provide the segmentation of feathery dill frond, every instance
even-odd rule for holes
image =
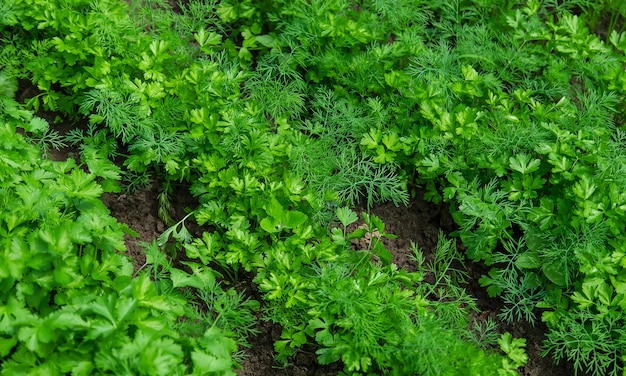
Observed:
[[[129,95],[125,95],[117,91],[109,89],[92,89],[86,93],[80,105],[79,110],[82,114],[91,115],[91,120],[97,123],[104,122],[114,135],[121,138],[123,143],[128,143],[134,138],[140,136],[146,138],[152,134],[153,130],[153,124],[140,107],[137,99]]]

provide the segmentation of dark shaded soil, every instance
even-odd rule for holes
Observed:
[[[146,259],[143,243],[149,243],[158,238],[166,228],[164,223],[158,217],[158,204],[156,187],[149,190],[141,190],[133,195],[105,193],[102,198],[103,202],[109,209],[112,215],[121,222],[126,224],[139,235],[136,237],[126,236],[127,253],[131,258],[136,268],[140,267],[145,264]]]
[[[242,369],[236,373],[240,376],[275,375],[296,376],[336,376],[343,368],[342,364],[337,363],[325,366],[318,364],[316,359],[315,348],[311,346],[306,346],[298,351],[285,367],[279,365],[274,362],[274,342],[280,339],[282,329],[277,325],[266,321],[261,318],[257,326],[260,334],[250,338],[251,348],[246,351],[247,357],[242,365]]]

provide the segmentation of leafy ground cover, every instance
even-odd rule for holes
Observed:
[[[441,204],[435,205],[422,200],[420,194],[406,206],[397,206],[388,203],[376,205],[371,209],[372,213],[380,217],[388,227],[389,231],[397,235],[397,239],[384,239],[385,245],[392,253],[395,264],[410,270],[417,270],[417,265],[410,252],[412,242],[420,244],[427,258],[434,253],[440,232],[451,233],[456,227],[450,215],[447,207]],[[478,264],[468,262],[462,266],[468,275],[468,284],[464,285],[470,295],[476,299],[476,304],[480,311],[475,313],[476,322],[484,325],[490,320],[497,325],[497,332],[510,331],[515,337],[526,338],[527,344],[528,362],[519,369],[519,374],[526,376],[557,376],[574,374],[573,363],[564,361],[557,365],[551,358],[541,356],[542,348],[547,328],[539,322],[534,325],[522,320],[509,323],[502,322],[497,316],[502,306],[502,302],[496,299],[490,298],[477,282],[486,269]],[[298,376],[313,375],[337,375],[342,368],[338,365],[318,365],[314,352],[316,347],[306,349],[295,354],[289,361],[289,366],[284,369],[277,369],[274,360],[274,341],[280,340],[281,328],[263,320],[259,320],[258,325],[259,332],[250,338],[250,348],[245,350],[247,355],[242,364],[242,369],[236,373],[242,376],[281,374]],[[141,247],[132,247],[138,242],[152,239],[160,234],[162,225],[157,215],[158,199],[158,190],[142,190],[119,200],[119,194],[113,194],[105,199],[105,204],[111,209],[112,215],[141,234],[139,239],[133,238],[129,239],[131,246],[128,252],[133,259],[144,260],[145,256]],[[244,276],[235,288],[249,292],[256,300],[261,297],[251,280],[250,276]],[[176,219],[185,216],[184,208],[195,206],[189,197],[174,203]],[[361,246],[365,246],[366,240],[362,240]],[[364,222],[359,221],[355,228]]]
[[[0,352],[3,374],[231,374],[242,364],[259,327],[271,331],[272,366],[285,369],[303,355],[336,374],[515,375],[528,361],[526,333],[497,330],[497,323],[526,323],[545,329],[545,338],[531,349],[557,364],[568,360],[568,372],[615,376],[623,371],[625,286],[626,164],[623,123],[625,85],[626,7],[616,1],[488,0],[317,0],[309,1],[195,0],[182,2],[98,0],[31,0],[0,2],[0,178],[2,265],[0,272]],[[396,249],[390,241],[397,238],[383,219],[369,211],[381,202],[403,207],[417,198],[448,208],[454,225],[430,239]],[[141,224],[142,241],[131,240],[139,234],[110,215],[121,207],[125,218]],[[496,313],[477,302],[477,290],[501,302]],[[54,162],[55,149],[71,152]],[[142,194],[146,212],[133,205]],[[130,246],[133,260],[122,254]]]

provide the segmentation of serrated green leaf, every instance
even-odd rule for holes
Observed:
[[[72,376],[87,376],[93,374],[94,369],[95,371],[95,366],[91,361],[83,360],[84,361],[79,361],[77,365],[72,368],[71,373]]]
[[[194,275],[191,275],[181,270],[174,268],[170,269],[170,277],[172,281],[174,288],[185,287],[194,287],[200,290],[206,288],[206,286],[201,279]]]
[[[7,354],[8,355],[17,344],[18,340],[17,338],[13,336],[8,338],[3,336],[0,336],[0,357],[4,358]]]
[[[68,175],[63,175],[63,179],[59,181],[60,187],[64,193],[70,197],[93,199],[98,198],[102,195],[103,189],[93,180],[95,176],[86,174],[79,170],[75,169]]]
[[[97,339],[101,337],[107,337],[115,332],[117,328],[113,323],[102,320],[93,320],[90,325],[89,330],[85,338],[93,340],[93,339]]]
[[[380,130],[372,128],[369,132],[368,134],[364,135],[360,143],[361,145],[365,146],[369,149],[376,149],[377,147],[380,143],[382,139],[382,133]]]
[[[232,366],[232,361],[228,358],[218,358],[212,355],[207,354],[203,352],[193,351],[191,356],[196,372],[201,372],[201,374],[217,374],[230,371]]]
[[[626,51],[626,32],[619,32],[619,34],[616,30],[612,30],[609,40],[611,44],[612,44],[617,48],[623,51]]]
[[[94,158],[92,159],[87,159],[86,163],[91,173],[97,176],[107,179],[114,180],[120,180],[121,169],[113,163],[107,159]]]
[[[359,228],[348,234],[348,239],[360,239],[364,237],[367,233],[367,229],[363,228]]]
[[[385,248],[384,244],[380,241],[375,239],[374,243],[374,247],[373,247],[376,253],[380,258],[383,263],[383,265],[388,265],[391,263],[393,256],[391,252]]]
[[[38,339],[37,334],[37,328],[28,326],[26,326],[19,329],[17,338],[31,351],[36,353],[41,350],[41,345]]]
[[[515,171],[517,171],[523,174],[528,174],[534,172],[538,170],[540,165],[540,159],[531,159],[532,157],[524,153],[521,153],[509,158],[510,167]]]
[[[472,66],[466,65],[461,67],[462,72],[465,79],[465,80],[470,81],[474,81],[478,79],[479,77],[478,73]]]
[[[49,128],[49,124],[48,123],[45,119],[35,116],[30,121],[25,129],[28,131],[38,135],[43,135],[47,132]]]
[[[573,185],[572,190],[577,196],[585,200],[589,199],[597,189],[597,185],[593,183],[588,175],[583,175],[580,180],[579,180]]]
[[[355,222],[359,219],[356,213],[347,207],[336,208],[336,214],[339,220],[344,227],[346,227]]]
[[[0,96],[8,99],[13,100],[14,96],[18,89],[18,82],[16,78],[8,76],[4,71],[0,71]]]
[[[100,184],[104,192],[111,193],[120,193],[121,191],[121,187],[118,181],[116,180],[108,179],[104,179],[100,181]]]
[[[386,134],[382,137],[382,141],[386,148],[392,151],[397,151],[402,150],[403,146],[398,136],[395,132],[387,134]]]
[[[316,353],[318,356],[318,362],[321,364],[330,364],[335,362],[342,358],[341,357],[341,356],[330,348],[324,348],[317,350]]]
[[[255,37],[256,41],[268,48],[272,48],[276,47],[276,40],[273,36],[269,35],[260,35]]]
[[[270,201],[264,205],[264,208],[267,214],[271,217],[278,220],[281,220],[284,216],[285,211],[282,205],[273,196]]]
[[[57,328],[63,329],[77,327],[88,327],[89,323],[86,321],[79,315],[75,313],[65,312],[61,312],[54,315],[50,320],[51,325]]]
[[[299,211],[289,211],[286,215],[285,219],[282,223],[285,227],[290,228],[295,228],[303,224],[308,219],[307,215]]]
[[[118,300],[118,304],[116,306],[116,322],[122,322],[128,319],[128,318],[137,307],[138,306],[138,302],[136,299],[123,297]]]
[[[528,361],[528,357],[525,351],[526,343],[526,338],[513,338],[509,332],[503,333],[497,341],[500,347],[515,364],[516,368],[522,366]]]
[[[104,317],[112,323],[115,324],[115,319],[114,314],[116,297],[112,295],[105,296],[100,296],[96,301],[89,304],[89,308],[95,313],[99,315]]]
[[[276,219],[271,217],[267,217],[262,219],[259,223],[262,229],[269,233],[275,233],[281,231],[278,227],[279,221]]]
[[[221,274],[212,269],[208,266],[192,262],[181,261],[181,264],[188,266],[192,271],[193,275],[199,279],[203,285],[203,289],[207,287],[215,284],[216,280],[216,276],[222,277]]]
[[[78,244],[84,244],[92,242],[93,239],[89,231],[86,230],[84,226],[81,222],[73,222],[68,224],[66,228],[67,228],[69,236],[71,241]]]
[[[489,297],[493,298],[501,294],[503,290],[496,282],[498,278],[498,271],[495,269],[491,269],[488,276],[484,275],[479,279],[479,283],[481,287],[487,287],[487,292]]]

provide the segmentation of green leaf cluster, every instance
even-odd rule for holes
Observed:
[[[514,363],[492,351],[484,351],[462,337],[467,331],[467,314],[473,301],[460,293],[453,285],[445,286],[457,275],[448,268],[442,271],[424,265],[420,271],[410,273],[391,263],[391,253],[385,249],[381,239],[395,237],[385,232],[381,219],[363,213],[367,228],[347,232],[346,227],[357,220],[357,214],[343,207],[336,212],[344,227],[332,229],[334,244],[344,244],[335,251],[337,255],[334,259],[303,267],[283,280],[276,273],[260,283],[260,289],[269,292],[266,313],[284,326],[280,340],[274,344],[279,357],[286,358],[291,355],[312,336],[321,347],[317,352],[319,363],[326,364],[341,360],[349,374],[362,375],[386,373],[402,375],[407,374],[435,375],[472,374],[498,375],[507,374],[526,362],[523,346],[513,340],[512,351],[503,344],[502,348]],[[371,241],[368,249],[353,251],[349,245],[351,240],[363,238],[367,233]],[[438,252],[441,256],[455,244],[442,238]],[[423,279],[426,271],[439,277],[434,285],[426,284]],[[284,295],[296,297],[292,301]],[[449,288],[450,293],[442,292]]]
[[[551,310],[542,316],[553,332],[546,344],[560,360],[566,353],[578,368],[597,374],[616,374],[621,368],[622,341],[612,340],[609,351],[601,345],[602,330],[593,329],[597,343],[583,349],[579,343],[564,340],[574,332],[581,336],[592,328],[612,328],[611,320],[623,320],[620,286],[623,221],[620,171],[624,154],[620,145],[624,92],[614,71],[623,70],[624,61],[619,48],[619,33],[608,31],[614,36],[606,42],[590,31],[584,15],[576,16],[563,9],[556,11],[547,3],[530,1],[514,10],[494,15],[496,21],[471,23],[449,29],[447,37],[434,43],[426,41],[406,69],[396,74],[399,84],[390,83],[401,92],[401,97],[418,112],[410,130],[396,123],[381,132],[373,131],[362,140],[373,153],[394,152],[400,162],[417,169],[416,182],[430,189],[429,198],[454,202],[453,215],[460,227],[458,233],[472,259],[483,261],[493,269],[480,280],[492,296],[501,296],[506,305],[500,317],[509,321],[520,319],[534,320],[537,306]],[[593,326],[580,318],[591,307],[597,315]],[[388,140],[398,138],[403,147],[394,146]],[[561,317],[569,323],[569,332],[562,324]],[[616,330],[609,337],[620,338]],[[429,50],[440,52],[437,59]]]
[[[1,300],[0,307],[0,372],[4,375],[31,374],[177,374],[199,374],[223,375],[232,374],[236,365],[233,355],[238,349],[238,341],[244,344],[254,319],[249,310],[255,309],[254,304],[245,302],[242,297],[222,290],[200,277],[210,272],[204,267],[190,276],[180,269],[170,269],[170,289],[166,290],[145,273],[135,274],[131,263],[122,253],[125,249],[123,236],[134,234],[128,227],[117,222],[99,199],[104,190],[96,180],[97,175],[107,177],[105,173],[83,172],[71,158],[64,162],[53,162],[43,156],[37,147],[28,143],[11,122],[10,114],[4,114],[0,131],[0,241],[2,245],[0,275]],[[180,291],[183,287],[192,287],[201,292],[214,294],[205,298],[205,303],[219,312],[215,315],[201,313],[205,310],[193,307]],[[180,325],[181,320],[202,322],[193,326],[197,332],[184,331]],[[97,169],[88,163],[90,171]],[[229,310],[223,315],[219,309]]]

